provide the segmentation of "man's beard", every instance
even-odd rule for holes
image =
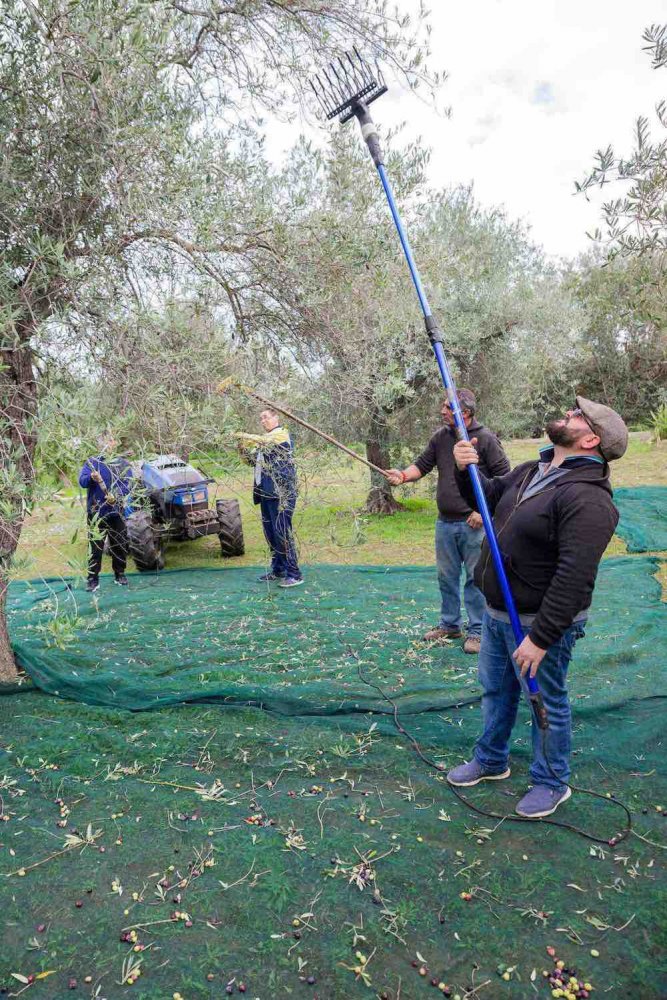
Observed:
[[[546,424],[545,431],[552,444],[564,447],[570,447],[577,443],[583,435],[581,431],[575,430],[569,427],[567,421],[562,419],[556,419],[550,421]]]

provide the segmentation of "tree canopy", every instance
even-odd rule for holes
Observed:
[[[655,109],[658,138],[654,136],[648,119],[644,116],[638,117],[635,124],[634,148],[626,155],[619,155],[611,144],[596,153],[594,167],[585,179],[575,185],[577,191],[586,195],[592,190],[618,184],[625,190],[623,194],[604,203],[602,207],[605,233],[598,229],[593,235],[595,239],[608,245],[610,255],[635,255],[649,252],[663,255],[667,250],[667,137],[661,138],[667,128],[667,102],[660,99]],[[651,55],[653,69],[665,69],[667,65],[667,24],[654,24],[644,31],[644,50]]]

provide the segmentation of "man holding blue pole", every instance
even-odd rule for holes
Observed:
[[[524,500],[552,492],[542,518],[525,525],[533,534],[526,538],[526,551],[514,554],[527,557],[521,573],[505,557],[509,540],[503,537],[501,550],[478,464],[478,456],[471,442],[444,347],[445,337],[429,304],[385,164],[378,133],[368,106],[388,91],[378,65],[371,67],[356,48],[332,62],[311,80],[311,86],[328,121],[337,116],[342,124],[355,117],[381,182],[413,282],[442,382],[447,390],[456,429],[461,439],[457,461],[461,474],[467,467],[470,483],[461,475],[469,501],[481,515],[486,537],[477,572],[483,578],[492,570],[494,577],[493,597],[486,596],[492,608],[508,616],[511,632],[503,630],[504,646],[497,642],[495,663],[488,662],[489,688],[485,695],[485,731],[496,737],[494,762],[480,758],[449,773],[451,784],[473,785],[484,777],[506,777],[508,738],[515,720],[520,686],[511,669],[515,659],[522,672],[522,683],[533,713],[534,741],[538,742],[535,726],[539,728],[543,748],[549,740],[550,715],[547,704],[558,709],[567,706],[567,724],[562,717],[558,724],[561,776],[556,773],[546,758],[537,778],[545,779],[518,804],[520,813],[535,818],[550,814],[569,794],[567,783],[568,764],[569,712],[564,680],[569,652],[560,671],[561,684],[545,698],[534,674],[554,643],[561,644],[578,615],[588,608],[599,561],[619,517],[611,501],[606,462],[625,453],[628,432],[619,416],[608,408],[580,398],[576,410],[551,426],[554,454],[540,463],[520,467],[531,481],[517,480],[515,473],[488,481],[500,532],[508,525]],[[589,479],[564,461],[567,457],[587,465],[601,459],[602,471]],[[586,512],[586,490],[569,491],[578,484],[594,486],[592,519]],[[555,603],[565,595],[568,611],[563,625],[563,614],[552,614]],[[520,611],[540,621],[540,636],[534,624],[521,622]],[[521,592],[521,610],[513,598],[510,575]],[[577,608],[570,614],[572,601],[561,581],[571,584]],[[572,531],[572,520],[581,522],[582,532]],[[522,495],[526,485],[536,492],[529,497]],[[563,533],[562,560],[560,539],[553,526]],[[498,710],[498,726],[492,717],[494,705]],[[542,627],[551,619],[550,636]],[[570,477],[567,484],[557,482],[564,476]],[[551,679],[552,673],[543,668],[541,672]],[[483,627],[482,648],[488,629]],[[556,786],[547,785],[545,773]],[[576,501],[570,510],[565,500]]]
[[[533,717],[533,760],[530,773],[534,785],[515,807],[518,815],[536,819],[551,815],[570,795],[571,714],[566,683],[568,667],[576,640],[583,637],[599,562],[618,524],[618,512],[612,501],[608,462],[623,456],[629,436],[622,418],[607,406],[577,396],[576,407],[545,427],[552,446],[541,450],[539,461],[524,463],[504,477],[480,478],[503,558],[505,568],[525,638],[518,646],[487,542],[483,544],[474,579],[487,600],[478,669],[482,690],[483,731],[475,746],[473,760],[452,769],[447,776],[451,785],[467,787],[484,780],[499,780],[509,776],[509,740],[516,719],[523,678],[537,678],[548,721],[546,734]],[[477,506],[467,467],[479,464],[475,438],[457,441],[453,450],[458,488],[473,508]]]

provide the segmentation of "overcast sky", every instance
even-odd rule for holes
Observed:
[[[642,50],[642,29],[667,18],[667,0],[469,0],[431,0],[434,64],[450,73],[443,89],[444,102],[452,107],[451,119],[440,118],[414,95],[394,87],[372,107],[375,119],[384,126],[410,121],[410,137],[421,135],[432,148],[431,181],[438,186],[473,182],[477,199],[486,205],[504,205],[511,217],[523,219],[531,228],[532,236],[549,254],[573,256],[591,244],[585,235],[599,223],[601,198],[596,194],[592,205],[573,193],[575,179],[583,179],[597,149],[611,143],[624,152],[631,148],[633,122],[639,113],[652,118],[655,105],[666,94],[667,71],[651,69],[649,57]],[[268,154],[277,161],[295,136],[295,125],[290,128],[270,128],[268,138]]]

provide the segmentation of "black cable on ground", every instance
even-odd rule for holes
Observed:
[[[626,824],[622,831],[610,838],[600,837],[563,820],[557,820],[546,817],[533,819],[515,814],[503,814],[490,811],[475,805],[459,791],[457,787],[447,782],[447,786],[450,792],[469,809],[484,817],[504,821],[534,824],[538,822],[568,830],[588,840],[613,847],[628,837],[632,829],[632,816],[629,808],[621,801],[615,797],[611,799],[601,793],[579,787],[569,782],[563,782],[553,771],[546,752],[546,730],[542,729],[542,748],[547,766],[555,779],[575,792],[588,795],[608,803],[611,801],[622,809],[626,816]],[[361,681],[378,692],[381,697],[391,705],[394,723],[398,731],[408,740],[419,757],[426,765],[440,773],[444,770],[443,765],[439,764],[425,754],[414,736],[408,732],[399,720],[397,703],[378,685],[364,676],[358,656],[348,645],[349,654],[356,660],[358,673]]]

